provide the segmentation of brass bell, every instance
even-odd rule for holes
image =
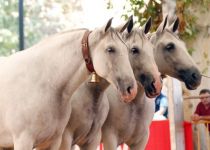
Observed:
[[[100,78],[99,80],[100,77],[95,73],[97,72],[92,72],[90,81],[88,82],[92,83],[96,83],[100,82]]]

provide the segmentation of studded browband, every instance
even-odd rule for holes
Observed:
[[[93,64],[90,56],[89,49],[88,41],[88,37],[91,32],[92,31],[87,30],[86,31],[83,36],[81,44],[82,44],[82,49],[83,57],[85,61],[87,69],[92,73],[93,72],[95,72]]]

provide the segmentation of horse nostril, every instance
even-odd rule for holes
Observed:
[[[151,84],[152,89],[154,93],[156,93],[155,82],[154,80]]]
[[[131,93],[132,87],[130,85],[127,89],[127,91],[130,95]]]
[[[193,73],[192,76],[193,79],[196,80],[200,77],[199,76],[197,73]]]

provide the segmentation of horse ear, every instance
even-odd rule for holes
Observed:
[[[130,33],[132,31],[134,23],[133,22],[133,17],[132,14],[129,18],[127,28],[128,33]]]
[[[179,26],[179,18],[177,17],[175,21],[171,24],[169,28],[172,32],[176,32]]]
[[[107,31],[111,26],[113,18],[113,17],[109,19],[105,27],[105,28],[104,32],[108,32]]]
[[[142,28],[145,34],[147,34],[149,31],[151,27],[152,22],[151,18],[151,16],[143,26]]]
[[[131,16],[127,19],[129,20],[123,25],[117,28],[117,29],[120,33],[124,32],[124,31],[126,28],[129,34],[132,30],[133,26],[133,16]]]
[[[161,23],[157,29],[157,31],[156,31],[158,35],[161,33],[162,33],[166,26],[168,21],[167,22],[168,18],[168,15],[167,15],[164,20],[165,21]]]

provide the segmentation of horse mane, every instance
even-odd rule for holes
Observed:
[[[50,39],[56,38],[58,36],[64,35],[65,34],[72,33],[77,31],[88,30],[87,28],[79,28],[75,29],[71,29],[60,32],[50,35],[47,36],[42,39],[37,43],[33,46],[41,44],[46,41]]]
[[[122,37],[121,37],[119,32],[115,29],[114,28],[110,28],[112,32],[111,31],[112,34],[111,35],[113,39],[113,33],[117,36],[122,43],[128,48],[127,44],[125,42]]]
[[[175,32],[170,31],[172,30],[166,29],[164,30],[168,32],[172,34],[170,35],[173,35],[176,39],[180,40],[180,39],[177,33]]]
[[[74,29],[71,29],[57,33],[59,34],[63,34],[71,32],[81,31],[82,30],[89,30],[86,28],[78,28]]]
[[[155,32],[151,33],[146,34],[146,37],[150,40],[153,35],[157,33]]]

